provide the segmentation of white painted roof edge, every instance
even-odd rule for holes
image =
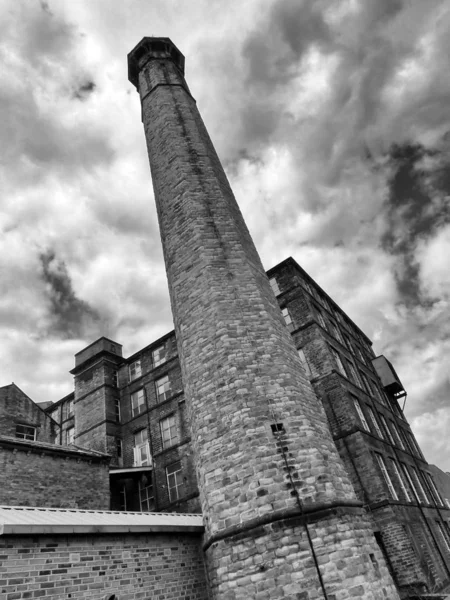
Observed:
[[[119,533],[136,533],[185,532],[202,533],[204,529],[201,515],[195,514],[107,511],[49,508],[41,507],[0,506],[0,535],[15,534],[74,534]]]

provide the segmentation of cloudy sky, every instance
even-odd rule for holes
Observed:
[[[103,334],[123,344],[126,357],[173,328],[137,92],[127,80],[126,55],[144,35],[169,36],[186,56],[186,75],[266,268],[292,255],[372,338],[377,355],[383,353],[393,362],[408,393],[406,412],[428,460],[450,471],[450,385],[449,381],[450,131],[450,3],[446,0],[199,0],[181,0],[0,0],[0,192],[0,386],[13,381],[36,401],[57,400],[72,390],[73,354]]]

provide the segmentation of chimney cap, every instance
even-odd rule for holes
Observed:
[[[128,55],[128,79],[138,89],[138,82],[139,72],[147,61],[151,58],[164,58],[171,59],[184,76],[185,57],[168,37],[144,37],[133,49]]]

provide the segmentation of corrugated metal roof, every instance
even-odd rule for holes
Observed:
[[[10,534],[59,533],[94,533],[147,532],[203,532],[202,516],[195,514],[107,511],[32,507],[0,506],[0,535]]]

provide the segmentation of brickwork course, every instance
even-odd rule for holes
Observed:
[[[10,535],[0,536],[0,599],[5,600],[20,600],[42,598],[84,600],[103,600],[111,598],[115,600],[143,600],[149,598],[153,600],[208,600],[207,590],[199,537],[179,534],[124,534],[49,535],[19,536]]]
[[[326,587],[338,595],[351,588],[355,596],[369,599],[398,597],[387,568],[377,569],[369,558],[369,553],[377,564],[383,564],[383,558],[333,442],[322,405],[318,403],[282,317],[259,258],[220,163],[183,76],[183,59],[169,40],[145,38],[129,55],[130,77],[140,92],[145,130],[182,371],[205,528],[206,559],[214,598],[252,598],[257,593],[253,579],[261,577],[252,552],[254,532],[267,522],[262,559],[267,561],[272,586],[262,598],[298,598],[306,589],[299,575],[310,561],[313,544],[306,526],[305,508],[310,512],[325,511],[319,526],[321,542],[335,533],[328,516],[336,506],[344,513],[339,526],[348,544],[336,540],[336,560],[342,561],[336,586],[330,569],[315,568],[307,590],[310,597],[323,595]],[[291,556],[298,570],[275,576],[274,547],[285,556]],[[271,527],[287,512],[301,520],[301,534],[285,520],[284,535],[278,536]],[[310,546],[308,557],[300,559],[300,535],[305,535]],[[234,554],[236,537],[245,538],[237,563]],[[357,575],[350,567],[357,560],[360,565]],[[354,523],[359,521],[360,531],[355,532]]]

